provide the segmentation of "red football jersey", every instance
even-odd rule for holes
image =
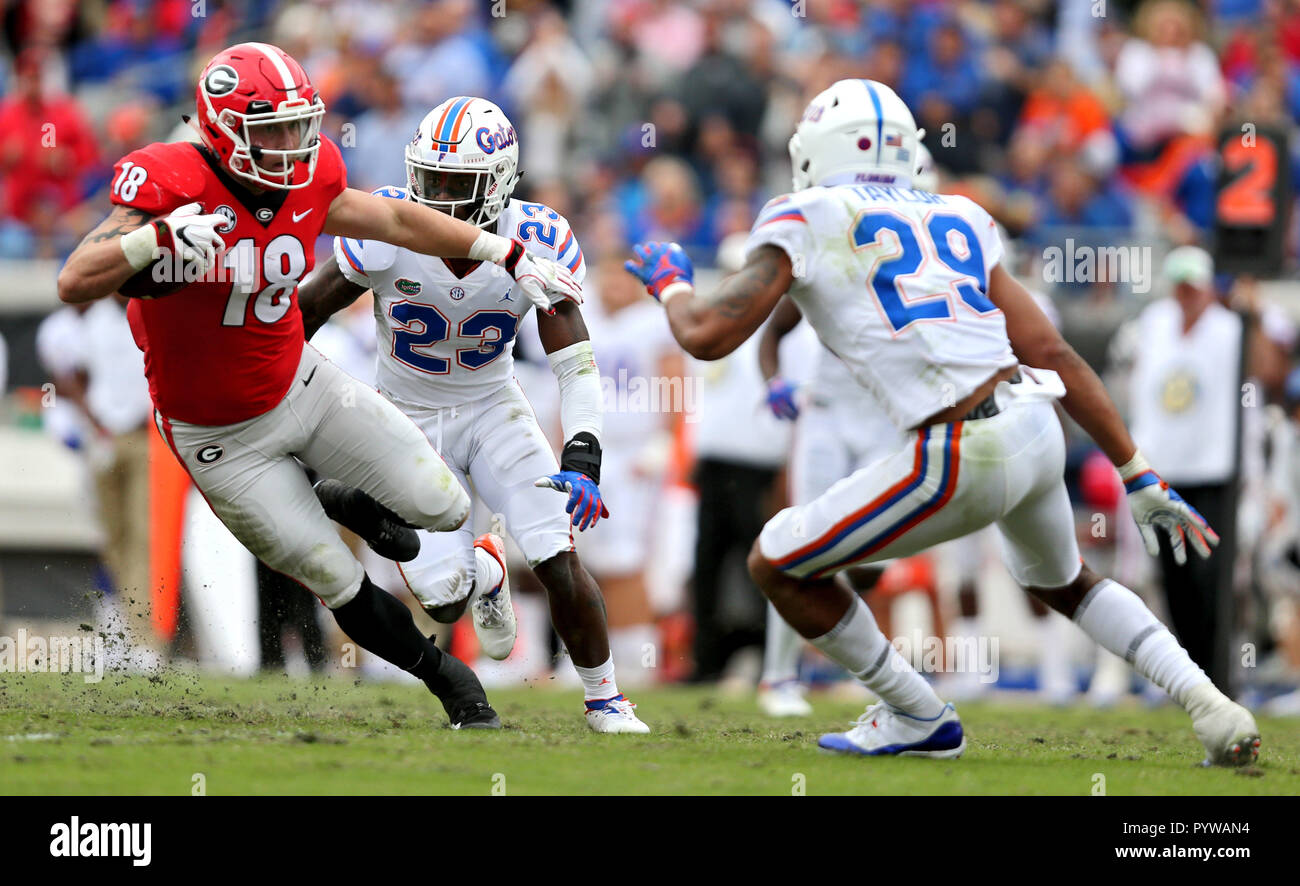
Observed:
[[[275,408],[289,389],[304,345],[302,320],[297,305],[297,287],[314,265],[314,248],[332,201],[346,188],[346,171],[337,145],[323,136],[313,179],[310,187],[255,193],[240,186],[213,155],[193,143],[155,143],[127,155],[115,165],[111,201],[159,216],[197,200],[205,213],[220,213],[230,220],[218,228],[227,248],[206,276],[165,297],[147,300],[131,299],[127,312],[137,345],[142,349],[153,403],[164,416],[192,424],[225,426],[252,418]],[[300,164],[298,176],[307,174]]]

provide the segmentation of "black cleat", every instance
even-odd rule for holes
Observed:
[[[477,701],[465,704],[453,714],[449,713],[452,729],[501,729],[502,725],[498,715],[487,701]]]
[[[443,653],[439,663],[435,692],[448,716],[452,729],[501,729],[502,725],[499,717],[487,700],[485,692],[478,678],[471,668],[449,653]]]
[[[384,558],[400,562],[409,562],[418,555],[420,548],[419,536],[414,527],[360,489],[333,479],[323,479],[315,485],[314,490],[327,516],[355,533],[365,541],[371,549]]]

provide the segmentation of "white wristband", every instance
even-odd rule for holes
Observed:
[[[123,235],[119,241],[123,253],[131,267],[137,271],[142,270],[153,262],[157,248],[157,227],[151,222],[142,227]]]
[[[1122,466],[1116,466],[1122,481],[1126,483],[1133,478],[1146,471],[1150,470],[1150,466],[1141,452],[1137,449],[1131,459]]]
[[[510,239],[483,230],[470,248],[468,258],[478,261],[485,261],[500,264],[508,257],[512,243]]]
[[[671,298],[680,293],[689,291],[693,291],[693,284],[680,280],[665,287],[660,294],[660,303],[666,306]]]

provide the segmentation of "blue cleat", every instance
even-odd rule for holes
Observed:
[[[871,756],[886,755],[919,756],[946,759],[958,758],[964,752],[966,744],[961,724],[953,704],[947,704],[936,718],[925,719],[912,717],[881,702],[867,709],[848,732],[824,734],[818,741],[818,747],[831,752]]]

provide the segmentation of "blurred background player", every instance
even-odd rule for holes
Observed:
[[[684,396],[682,354],[662,328],[654,324],[653,306],[644,299],[641,288],[622,269],[620,262],[610,257],[597,268],[595,290],[599,298],[587,304],[584,314],[600,371],[604,404],[602,443],[602,495],[614,516],[575,539],[585,565],[597,580],[606,601],[610,646],[624,686],[644,686],[653,681],[658,634],[648,589],[646,571],[673,443],[673,425]]]
[[[493,659],[505,659],[513,649],[518,625],[510,598],[502,533],[509,532],[548,592],[552,620],[584,684],[587,723],[595,732],[649,732],[617,685],[601,592],[575,555],[571,526],[583,531],[610,515],[600,496],[602,413],[599,373],[578,304],[587,266],[569,223],[548,206],[510,199],[519,175],[517,133],[498,106],[481,98],[458,95],[428,112],[406,149],[407,188],[386,187],[374,192],[394,202],[426,205],[490,231],[502,231],[545,260],[558,262],[572,275],[573,289],[538,320],[538,332],[559,384],[561,420],[566,441],[559,465],[523,392],[512,376],[512,347],[520,320],[533,305],[493,264],[432,258],[376,240],[336,237],[334,257],[303,288],[301,301],[308,338],[332,315],[371,289],[375,295],[376,332],[381,340],[378,389],[422,430],[467,494],[471,486],[495,516],[490,532],[475,539],[470,520],[452,533],[425,532],[418,556],[400,568],[408,588],[435,621],[452,624],[470,607],[483,650]]]

